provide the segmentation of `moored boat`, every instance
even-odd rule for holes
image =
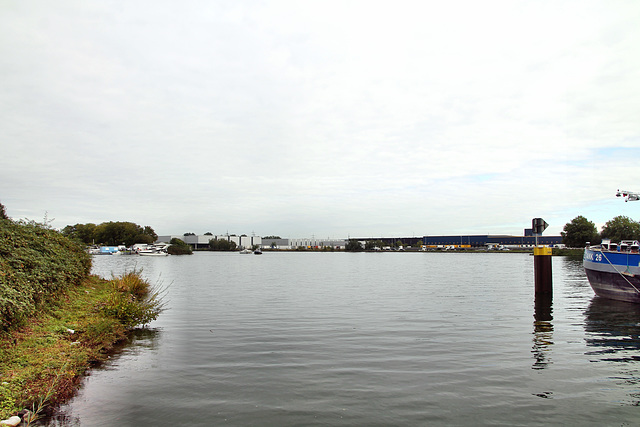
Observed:
[[[583,263],[587,277],[592,288],[597,295],[605,298],[636,303],[640,303],[640,245],[638,241],[623,241],[618,244],[605,239],[600,245],[586,246],[584,254]]]
[[[169,255],[168,252],[164,251],[144,250],[140,250],[142,251],[138,251],[138,255],[145,256],[167,256]]]
[[[143,256],[167,256],[169,255],[167,250],[170,245],[165,243],[159,243],[152,245],[148,245],[145,247],[140,247],[136,249],[137,254]]]

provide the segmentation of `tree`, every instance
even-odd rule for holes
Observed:
[[[210,249],[213,251],[235,251],[237,246],[235,242],[227,240],[211,239],[209,242]]]
[[[73,226],[68,225],[62,229],[61,233],[66,236],[75,240],[81,241],[85,244],[89,245],[94,243],[95,237],[95,231],[97,226],[91,222],[87,224],[77,224]]]
[[[345,246],[345,250],[348,251],[361,251],[364,249],[363,248],[360,242],[354,239],[351,239]]]
[[[77,224],[73,226],[68,225],[62,230],[62,234],[66,236],[83,242],[86,244],[92,244],[121,245],[130,246],[136,243],[152,243],[156,241],[158,236],[150,226],[143,227],[131,222],[104,222],[97,226],[91,223],[87,224]]]
[[[172,238],[170,242],[170,246],[168,247],[167,252],[172,255],[176,255],[191,254],[193,253],[191,246],[186,243],[182,240],[178,238]]]
[[[206,233],[203,234],[209,236],[210,236],[214,235],[210,232],[206,232]]]
[[[9,219],[9,217],[7,216],[5,207],[1,202],[0,205],[0,219]]]
[[[599,236],[595,224],[582,216],[577,216],[570,222],[565,225],[561,234],[563,238],[563,242],[566,246],[579,248],[580,247],[585,247],[587,242],[594,244],[599,243]]]
[[[151,237],[152,241],[149,243],[151,243],[155,242],[158,238],[158,236],[153,229],[149,226],[145,226],[143,229],[141,234]]]
[[[601,237],[610,239],[615,242],[619,242],[622,240],[640,240],[640,223],[625,216],[618,216],[604,224],[601,234]]]
[[[266,236],[262,238],[264,239],[281,239],[281,237],[279,236],[273,235],[269,235],[271,236]]]

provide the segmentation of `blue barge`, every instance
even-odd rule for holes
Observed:
[[[597,295],[605,298],[635,303],[640,303],[640,257],[638,241],[622,241],[619,245],[604,239],[600,245],[586,246],[584,254],[583,263],[587,277],[592,288]]]

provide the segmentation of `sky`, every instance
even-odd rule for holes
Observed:
[[[159,235],[205,232],[330,238],[479,234],[521,234],[537,216],[550,223],[545,235],[557,235],[575,216],[582,215],[599,226],[621,214],[640,221],[640,202],[625,203],[614,195],[617,189],[640,191],[640,1],[517,1],[356,1],[346,0],[244,1],[25,1],[0,0],[0,200],[11,218],[49,222],[55,229],[75,224],[127,221],[152,227]]]

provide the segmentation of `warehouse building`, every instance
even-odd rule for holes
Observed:
[[[209,241],[213,239],[234,242],[239,249],[244,248],[251,248],[255,245],[260,247],[262,244],[262,238],[259,236],[251,236],[243,235],[239,236],[235,235],[212,235],[207,234],[203,235],[171,235],[159,236],[156,242],[164,242],[169,243],[173,238],[177,238],[188,244],[194,249],[205,249],[209,248]]]

